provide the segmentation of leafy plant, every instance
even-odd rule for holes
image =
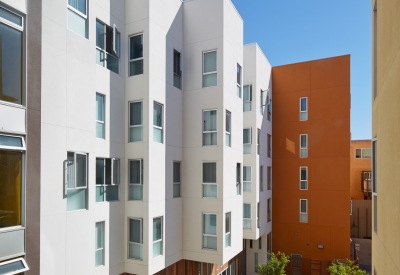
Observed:
[[[334,262],[327,268],[328,272],[332,275],[366,275],[366,271],[362,270],[360,270],[358,265],[356,265],[350,260],[346,260],[345,264],[341,261],[337,259],[336,263]]]
[[[276,253],[278,254],[272,253],[268,253],[270,256],[270,260],[266,261],[268,262],[264,264],[259,264],[257,267],[257,273],[260,275],[282,275],[286,274],[285,272],[285,268],[290,261],[288,256],[281,252]]]

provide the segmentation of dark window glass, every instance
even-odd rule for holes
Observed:
[[[138,36],[134,36],[130,37],[130,59],[132,60],[134,59],[143,57],[143,48],[142,35],[136,35]]]
[[[180,53],[176,51],[174,51],[174,73],[180,76],[181,75],[180,62]]]
[[[206,183],[216,183],[216,163],[203,163],[203,182]]]

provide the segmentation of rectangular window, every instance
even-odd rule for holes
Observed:
[[[267,157],[271,158],[272,152],[271,153],[272,149],[272,136],[269,134],[267,134]]]
[[[96,137],[98,138],[105,139],[105,96],[98,93],[96,93]]]
[[[249,248],[252,248],[253,247],[252,243],[253,244],[252,240],[249,240]]]
[[[257,272],[258,268],[258,253],[255,253],[255,272]]]
[[[308,188],[308,168],[306,167],[300,167],[300,190],[307,190]]]
[[[225,248],[230,247],[231,245],[231,213],[229,212],[230,213],[226,213],[225,218]]]
[[[217,110],[206,110],[208,111],[203,111],[203,146],[217,145]]]
[[[67,204],[67,211],[83,209],[87,209],[87,186],[88,188],[87,179],[87,154],[81,153],[67,152],[67,161],[64,162],[64,166],[66,179],[65,182],[66,182]]]
[[[131,218],[133,219],[129,219],[129,234],[128,253],[128,257],[132,259],[137,259],[142,260],[143,258],[143,220],[141,219]]]
[[[270,190],[272,189],[272,169],[269,165],[267,168],[267,189]]]
[[[153,107],[153,140],[154,142],[163,143],[163,105],[156,102],[154,102]]]
[[[7,9],[0,6],[0,63],[0,101],[5,101],[21,105],[23,102],[23,61],[24,63],[23,54],[23,18]]]
[[[158,217],[153,219],[153,258],[163,255],[163,230],[162,217]]]
[[[181,197],[181,163],[179,162],[173,162],[173,197],[176,198]]]
[[[308,99],[307,97],[303,97],[301,98],[300,99],[300,121],[304,121],[308,120]]]
[[[373,197],[373,204],[374,210],[373,208],[374,222],[374,230],[376,234],[377,232],[377,227],[378,223],[377,220],[378,212],[377,214],[378,206],[377,197],[379,196],[375,195]]]
[[[372,154],[372,149],[370,148],[358,148],[356,149],[355,150],[355,158],[371,158]]]
[[[268,253],[272,253],[272,236],[270,232],[267,236],[267,251],[268,255],[267,256],[267,260],[270,260],[270,254]]]
[[[176,88],[181,89],[181,67],[181,53],[175,50],[174,49],[174,54],[173,59],[174,57],[173,64],[173,84]]]
[[[143,68],[143,34],[137,34],[139,35],[130,36],[129,39],[129,76],[131,76],[143,74],[144,69]]]
[[[21,150],[25,150],[24,142],[22,137],[16,137],[0,135],[0,214],[0,228],[15,226],[21,225],[22,205],[21,201],[22,199],[22,190],[24,190],[22,169],[23,153]],[[16,149],[19,151],[10,151],[11,147]]]
[[[203,214],[203,248],[215,250],[217,250],[217,215],[215,214]]]
[[[272,219],[272,200],[270,197],[267,201],[267,222],[270,222]]]
[[[96,161],[96,202],[113,201],[118,201],[119,193],[120,164],[120,160],[115,158],[111,159],[97,158]]]
[[[216,178],[217,180],[216,169],[216,165],[218,165],[214,162],[211,163],[207,162],[203,162],[203,172],[202,170],[203,176],[203,197],[212,198],[217,198],[217,183]]]
[[[243,192],[250,192],[252,188],[251,189],[252,185],[251,181],[252,175],[251,166],[243,166]]]
[[[260,228],[260,202],[258,202],[257,205],[257,228]]]
[[[263,166],[260,166],[259,169],[259,191],[263,191]]]
[[[87,10],[88,12],[87,0],[68,0],[68,29],[86,38],[88,38],[88,32],[87,21],[88,17]]]
[[[138,159],[136,160],[130,160],[129,163],[129,200],[143,200],[143,161],[142,159]]]
[[[136,142],[143,141],[143,104],[142,100],[137,102],[130,102],[129,105],[129,142]]]
[[[259,128],[258,130],[257,128],[257,153],[259,156],[260,152],[260,133],[261,133]]]
[[[105,263],[104,258],[105,260],[105,251],[104,247],[105,239],[104,228],[105,230],[104,222],[96,222],[95,227],[95,237],[96,241],[95,254],[95,265],[96,267],[104,265]]]
[[[231,112],[230,112],[226,110],[226,146],[232,147],[231,146]]]
[[[378,168],[377,161],[377,140],[373,140],[372,143],[372,172],[373,192],[376,193],[377,193],[377,166]]]
[[[307,223],[308,221],[308,216],[307,211],[308,213],[307,208],[308,208],[307,203],[307,199],[300,199],[300,222],[303,223]]]
[[[251,154],[251,141],[252,137],[251,128],[246,128],[248,129],[243,129],[243,154]]]
[[[0,274],[10,274],[8,275],[15,274],[23,274],[24,271],[28,271],[30,269],[29,268],[24,258],[16,258],[18,259],[13,259],[8,261],[0,262]]]
[[[260,92],[260,114],[263,115],[264,113],[265,106],[267,105],[268,90],[263,91],[262,89]]]
[[[261,250],[262,248],[262,238],[260,235],[260,238],[258,240],[258,249]]]
[[[115,73],[119,74],[119,62],[120,48],[119,50],[120,42],[120,34],[114,24],[114,28],[109,26],[98,20],[96,20],[96,63],[101,66],[106,68]]]
[[[292,269],[292,273],[296,273],[294,272],[300,269],[301,271],[302,263],[302,255],[300,254],[291,254],[291,257],[290,261]]]
[[[243,229],[251,229],[251,204],[248,204],[244,203],[243,206]]]
[[[242,75],[242,71],[241,73],[242,69],[241,67],[238,63],[237,66],[237,95],[240,99],[241,97],[241,89],[242,81],[241,82]]]
[[[267,104],[266,102],[267,108],[267,120],[270,121],[271,121],[272,105],[272,101],[269,96],[269,92],[268,90],[267,100]]]
[[[210,51],[208,52],[203,52],[203,88],[207,87],[216,86],[217,86],[217,51]]]
[[[308,144],[307,138],[308,140],[308,135],[306,134],[301,134],[300,137],[300,158],[304,158],[308,157],[307,142]]]
[[[237,163],[236,170],[236,195],[241,195],[241,167],[240,163]]]
[[[252,85],[247,85],[243,87],[243,112],[253,111],[252,110]]]

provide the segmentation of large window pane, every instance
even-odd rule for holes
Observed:
[[[130,58],[131,60],[144,57],[143,56],[143,40],[142,42],[143,35],[138,35],[130,37]]]
[[[203,146],[213,145],[217,145],[217,112],[216,110],[212,110],[210,111],[203,111]]]
[[[105,265],[104,264],[104,222],[97,222],[95,226],[95,237],[96,241],[95,245],[96,250],[95,251],[95,266]]]
[[[216,163],[203,163],[203,183],[216,183]]]
[[[204,214],[204,234],[215,235],[216,235],[216,215],[214,214]]]
[[[162,123],[163,125],[162,119],[163,111],[163,107],[162,105],[155,102],[154,101],[153,108],[153,141],[161,143],[163,142],[163,138]]]
[[[1,100],[18,104],[22,104],[22,32],[14,29],[4,24],[0,23],[0,100]]]
[[[22,27],[22,17],[15,14],[1,7],[0,8],[0,17],[1,17],[13,23]]]
[[[162,233],[162,218],[155,218],[157,219],[153,219],[153,257],[156,257],[163,254],[163,250]]]
[[[204,73],[214,72],[217,71],[217,61],[216,56],[217,58],[217,52],[215,51],[210,52],[204,53]]]
[[[99,138],[105,138],[105,96],[100,94],[96,93],[96,137]]]
[[[87,186],[87,180],[86,182],[87,175],[86,177],[87,169],[86,155],[80,154],[76,154],[76,187],[83,187]]]
[[[135,142],[142,141],[143,139],[142,112],[143,102],[132,102],[134,103],[130,103],[130,107],[129,122],[130,126],[129,137],[129,142]]]
[[[139,60],[133,61],[130,62],[130,76],[139,75],[139,74],[143,74],[143,59]]]
[[[142,220],[138,219],[129,219],[129,258],[141,259],[143,258],[142,243]]]
[[[207,87],[216,86],[217,84],[217,73],[213,73],[211,74],[203,75],[203,87]]]
[[[82,209],[86,209],[86,193],[87,189],[72,189],[67,191],[67,211],[78,210]]]
[[[13,152],[0,150],[0,228],[14,226],[21,224],[21,201],[22,179],[21,171],[22,167],[22,152]]]
[[[87,28],[86,24],[87,20],[83,17],[80,15],[69,9],[68,10],[68,29],[86,38],[87,38]]]
[[[215,184],[203,184],[203,197],[217,198],[217,185]]]
[[[86,15],[86,0],[68,0],[68,5],[69,5],[83,14]]]
[[[96,46],[104,50],[105,48],[105,28],[104,24],[98,21],[96,21]]]

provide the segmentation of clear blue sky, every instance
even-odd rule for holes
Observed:
[[[371,133],[371,37],[371,0],[249,0],[232,0],[244,21],[244,44],[257,42],[273,66],[329,57],[347,54],[351,54],[351,125],[352,139],[371,139]]]

